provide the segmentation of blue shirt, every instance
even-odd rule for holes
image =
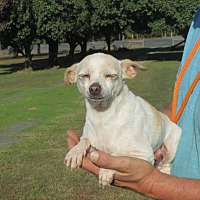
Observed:
[[[180,177],[184,177],[200,179],[200,80],[196,86],[177,124],[182,128],[182,133],[180,141],[176,155],[172,165],[172,174]],[[192,60],[186,72],[185,73],[181,83],[178,95],[177,110],[179,109],[188,90],[196,76],[200,70],[200,46]],[[184,50],[182,59],[177,76],[178,76],[185,62],[186,62],[187,58],[194,46],[200,36],[200,8],[199,8],[191,25],[187,38]]]

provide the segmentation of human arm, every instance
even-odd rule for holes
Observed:
[[[171,200],[175,199],[177,200],[188,199],[186,200],[195,199],[200,199],[200,180],[181,178],[176,177],[171,175],[164,174],[159,171],[153,166],[146,161],[140,159],[127,157],[114,157],[102,152],[94,151],[83,160],[82,168],[93,173],[97,177],[99,172],[99,167],[117,170],[117,172],[115,175],[113,184],[117,186],[124,187],[142,194],[146,196],[158,199],[165,200]],[[74,131],[68,131],[68,148],[70,149],[80,141],[77,135]]]
[[[114,185],[127,188],[149,197],[162,200],[180,200],[185,199],[189,200],[196,199],[200,199],[200,180],[183,178],[179,178],[174,176],[162,173],[153,166],[146,161],[140,159],[127,157],[114,157],[102,152],[95,151],[90,154],[90,160],[98,166],[102,168],[113,169],[117,171],[114,178]]]

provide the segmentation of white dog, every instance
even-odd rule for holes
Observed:
[[[162,171],[166,173],[170,173],[170,164],[175,156],[181,133],[181,129],[166,116],[157,110],[146,101],[132,93],[124,82],[124,78],[132,78],[136,76],[137,71],[142,71],[147,69],[137,63],[127,59],[120,61],[110,55],[101,53],[97,53],[86,57],[79,63],[73,65],[65,71],[64,80],[66,85],[76,82],[80,93],[84,95],[86,104],[86,115],[85,124],[80,142],[73,148],[69,151],[65,158],[66,166],[74,169],[81,166],[83,158],[89,150],[93,147],[99,150],[115,156],[127,156],[140,158],[154,164],[154,152],[159,148],[161,148],[164,163]],[[113,180],[115,170],[100,169],[99,178],[99,185],[104,186],[109,185]]]

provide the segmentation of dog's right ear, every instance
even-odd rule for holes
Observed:
[[[77,80],[77,74],[76,76],[77,72],[77,64],[73,64],[71,67],[67,68],[64,74],[64,82],[66,86],[72,85],[71,84],[76,82]]]

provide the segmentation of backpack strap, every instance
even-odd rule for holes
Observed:
[[[182,68],[175,84],[175,85],[172,104],[172,121],[176,123],[177,123],[188,101],[190,96],[194,89],[200,78],[200,71],[197,75],[190,87],[181,105],[179,110],[176,115],[177,103],[178,97],[178,93],[182,79],[190,63],[198,49],[200,45],[200,37],[194,46],[185,63]]]

